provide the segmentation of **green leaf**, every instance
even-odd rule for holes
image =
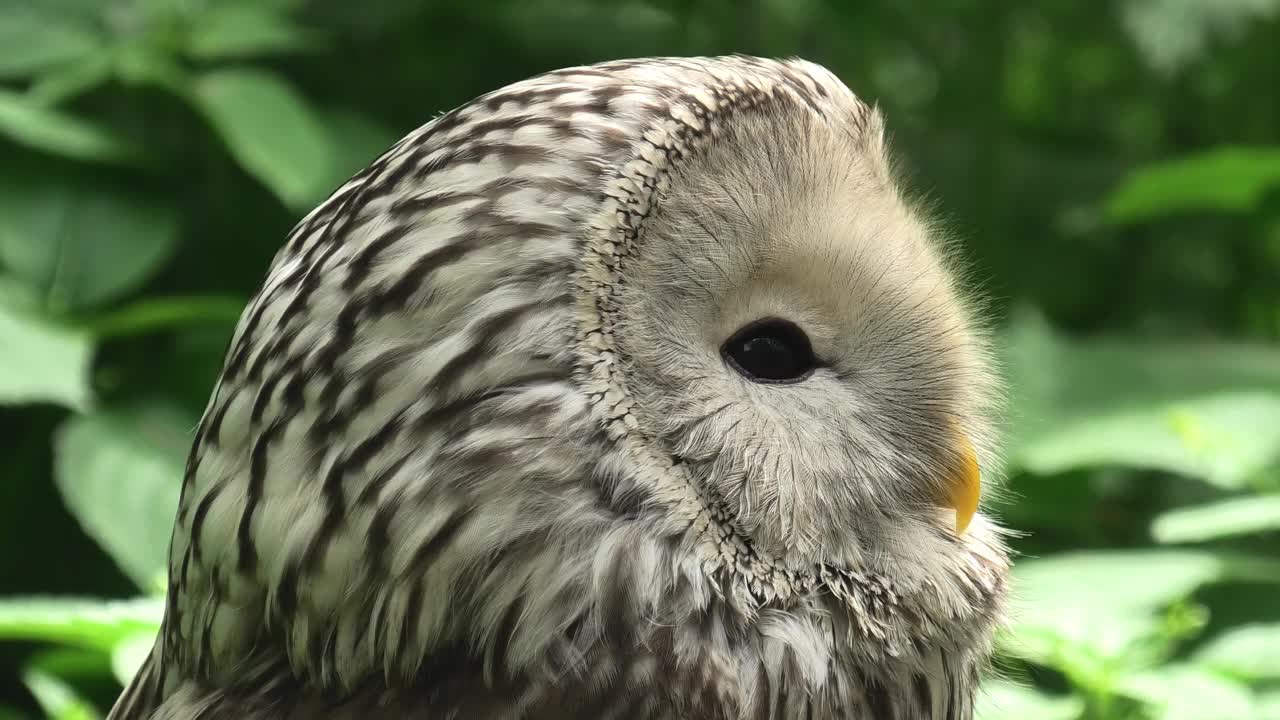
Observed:
[[[166,405],[156,404],[74,417],[66,421],[56,434],[55,480],[65,502],[84,528],[142,588],[149,588],[157,575],[165,572],[173,518],[177,507],[185,461],[195,420]]]
[[[99,52],[102,45],[102,38],[84,18],[80,18],[44,3],[19,0],[5,0],[0,6],[0,79],[29,75],[44,69],[85,58]]]
[[[1026,560],[1017,564],[1014,575],[1018,594],[1030,603],[1033,616],[1045,615],[1088,613],[1103,607],[1120,611],[1136,610],[1151,611],[1168,605],[1187,596],[1202,585],[1229,580],[1280,582],[1280,560],[1193,550],[1154,550],[1133,550],[1082,551],[1058,554],[1048,558]],[[1124,594],[1114,592],[1119,587],[1125,588]],[[1086,607],[1096,602],[1102,605]]]
[[[177,247],[177,216],[173,208],[155,196],[113,178],[83,172],[30,167],[25,171],[0,174],[0,261],[41,290],[46,306],[57,311],[101,304],[137,289],[168,260]]]
[[[100,649],[63,645],[50,646],[45,644],[27,659],[26,668],[37,669],[56,676],[73,685],[78,686],[85,683],[96,683],[102,678],[110,675],[110,654]]]
[[[1280,680],[1280,623],[1256,623],[1230,629],[1219,635],[1199,649],[1191,660],[1195,665],[1245,681]]]
[[[48,70],[36,78],[26,95],[33,103],[44,106],[52,106],[100,86],[110,79],[112,70],[112,60],[108,55],[102,54],[87,57],[77,61]]]
[[[179,296],[175,297],[156,297],[143,299],[88,321],[87,327],[98,338],[130,336],[174,328],[186,327],[206,323],[235,325],[247,303],[243,299],[224,296]]]
[[[1280,530],[1280,495],[1256,495],[1230,499],[1198,506],[1178,509],[1161,514],[1153,521],[1152,534],[1157,541],[1163,543],[1177,543],[1200,542],[1255,533]]]
[[[86,409],[91,403],[89,372],[93,351],[93,344],[88,334],[81,330],[69,328],[43,316],[35,310],[29,293],[11,279],[0,276],[0,359],[0,406],[45,402],[57,403],[73,409]]]
[[[984,683],[978,695],[975,716],[976,720],[1075,720],[1084,713],[1084,702],[1078,697],[1072,695],[1062,696],[1051,696],[1009,681],[993,680]]]
[[[1257,392],[1237,392],[1185,400],[1164,406],[1105,413],[1061,423],[1053,431],[1019,448],[1018,463],[1035,473],[1050,474],[1078,468],[1111,465],[1155,469],[1201,478],[1225,488],[1236,488],[1280,459],[1280,394]]]
[[[1256,716],[1258,720],[1280,720],[1280,690],[1273,690],[1260,693],[1256,696],[1255,702],[1257,710]]]
[[[1186,612],[1167,614],[1167,608],[1175,608],[1201,586],[1230,579],[1280,583],[1280,561],[1197,551],[1104,551],[1065,553],[1045,559],[1025,560],[1015,566],[1014,591],[1017,602],[1013,632],[1001,642],[1007,653],[1064,670],[1084,686],[1101,686],[1116,667],[1142,667],[1161,658],[1171,640],[1203,624],[1203,617],[1187,616]]]
[[[135,147],[109,130],[87,120],[71,116],[43,105],[36,100],[26,96],[0,89],[0,133],[20,144],[38,150],[78,160],[121,165],[138,165],[142,156]]]
[[[108,652],[112,652],[124,642],[141,634],[155,634],[160,625],[164,612],[163,598],[142,598],[124,601],[59,597],[20,597],[0,597],[0,640],[15,641],[47,642]]]
[[[1267,191],[1280,184],[1280,147],[1228,147],[1220,148],[1142,168],[1132,173],[1107,201],[1107,214],[1112,221],[1124,223],[1139,222],[1181,213],[1202,211],[1245,212],[1257,206]]]
[[[1151,720],[1206,720],[1210,718],[1233,718],[1246,719],[1254,717],[1255,710],[1252,695],[1247,687],[1237,682],[1186,664],[1173,664],[1138,673],[1124,679],[1119,686],[1126,695],[1142,700],[1154,709]]]
[[[37,669],[29,669],[23,672],[22,679],[27,688],[50,720],[94,720],[101,717],[95,708],[86,700],[82,698],[68,685],[56,676]]]
[[[185,100],[189,100],[188,87],[191,81],[189,75],[172,54],[166,50],[145,42],[127,42],[113,48],[110,58],[115,76],[124,84],[129,85],[158,87],[172,93]]]
[[[1274,432],[1263,428],[1256,438],[1240,436],[1239,430],[1251,418],[1270,418],[1280,380],[1280,348],[1261,344],[1192,342],[1141,342],[1113,337],[1074,342],[1054,334],[1038,314],[1019,309],[1007,337],[1005,364],[1013,392],[1010,414],[1009,460],[1013,466],[1045,473],[1116,463],[1149,466],[1199,474],[1209,471],[1212,479],[1232,486],[1258,467],[1259,459],[1271,453]],[[1118,428],[1136,433],[1127,445],[1107,436]],[[1236,443],[1244,455],[1228,458],[1216,449]],[[1137,445],[1150,440],[1162,445],[1150,451]]]
[[[159,628],[136,633],[126,638],[116,646],[111,655],[112,673],[120,684],[127,687],[149,656],[154,645]]]
[[[304,209],[323,197],[333,173],[335,152],[324,126],[310,107],[285,80],[265,71],[248,68],[230,68],[210,72],[198,78],[195,84],[195,100],[241,166],[276,193],[283,202],[295,210]]]
[[[185,47],[186,52],[193,58],[207,60],[250,57],[267,54],[304,52],[318,49],[320,42],[317,34],[294,23],[280,11],[256,2],[223,2],[209,5],[194,21]]]

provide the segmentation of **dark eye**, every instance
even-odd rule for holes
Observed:
[[[727,363],[747,379],[759,383],[794,383],[806,379],[819,364],[808,337],[796,324],[782,319],[766,318],[750,323],[739,330],[722,345],[721,352]]]

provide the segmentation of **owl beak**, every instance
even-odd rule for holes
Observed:
[[[957,535],[964,534],[978,508],[981,487],[980,474],[975,451],[970,443],[965,439],[958,465],[949,479],[947,504],[955,510],[955,527]]]

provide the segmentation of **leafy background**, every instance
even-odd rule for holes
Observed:
[[[1008,489],[991,509],[1021,531],[1016,623],[1000,644],[1003,678],[987,684],[982,718],[1280,719],[1280,132],[1280,0],[983,1],[815,0],[520,0],[463,3],[365,0],[0,0],[0,718],[101,716],[145,652],[159,615],[157,592],[183,460],[236,318],[293,221],[403,133],[473,96],[538,71],[622,56],[739,52],[803,56],[826,64],[887,111],[908,179],[966,244],[994,306],[1014,395],[1010,410]]]

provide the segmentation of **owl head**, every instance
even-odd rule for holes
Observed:
[[[345,693],[369,684],[428,693],[443,709],[477,688],[530,702],[567,685],[582,697],[653,698],[658,677],[688,689],[684,707],[763,708],[789,695],[829,718],[841,707],[875,711],[879,695],[907,697],[918,710],[964,702],[1002,612],[1007,559],[997,526],[977,511],[980,482],[997,468],[991,419],[1000,394],[983,332],[964,298],[953,254],[904,199],[890,170],[881,115],[813,63],[735,57],[622,61],[554,72],[484,95],[411,133],[298,224],[241,320],[192,452],[172,544],[168,613],[154,658],[164,695],[191,679],[233,689],[277,671],[309,687]]]

